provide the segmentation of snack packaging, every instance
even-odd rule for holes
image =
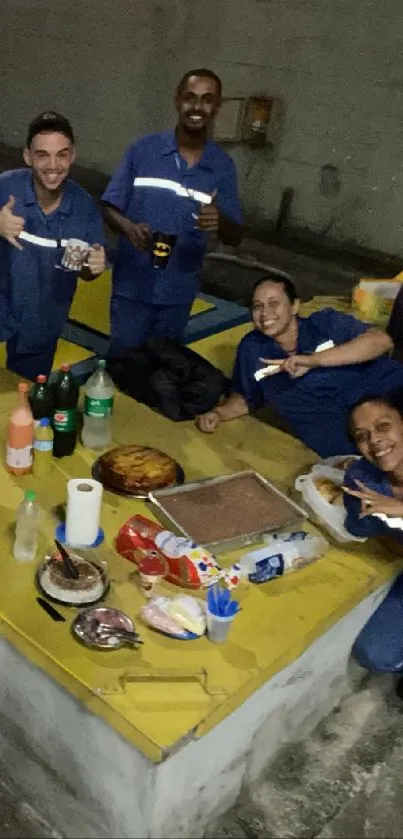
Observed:
[[[160,597],[142,606],[140,610],[140,615],[145,624],[165,634],[180,638],[187,639],[187,631],[178,623],[168,615],[159,602]]]
[[[157,523],[140,515],[135,515],[128,520],[121,528],[118,533],[115,542],[116,551],[134,564],[139,565],[144,556],[151,551],[156,551],[155,541],[155,537],[162,529]]]
[[[141,608],[140,614],[143,621],[153,628],[166,634],[185,640],[195,639],[204,635],[206,628],[206,614],[203,602],[189,595],[179,595],[173,598],[165,597],[157,597]]]
[[[263,583],[280,576],[290,571],[294,571],[307,565],[324,555],[330,546],[324,537],[309,534],[305,531],[296,531],[291,533],[280,533],[266,537],[266,547],[245,554],[241,559],[240,564],[243,572],[247,574],[251,583]]]
[[[213,555],[203,547],[184,537],[179,537],[167,530],[162,530],[155,536],[155,543],[157,548],[166,559],[168,566],[167,581],[191,588],[207,587],[215,582],[221,574],[221,569]]]
[[[249,580],[254,583],[261,584],[284,574],[284,560],[282,554],[275,554],[268,556],[266,550],[266,556],[256,560],[255,570],[249,574]]]
[[[139,567],[145,556],[151,552],[163,560],[166,568],[165,577],[167,581],[180,586],[192,589],[206,588],[221,579],[228,588],[234,588],[240,581],[242,577],[241,567],[237,563],[228,569],[222,569],[213,555],[205,548],[184,537],[179,537],[152,521],[140,515],[135,515],[126,522],[119,531],[115,543],[116,551]]]
[[[382,328],[386,328],[392,311],[394,301],[401,287],[403,279],[403,272],[391,279],[378,279],[362,278],[357,286],[354,288],[352,300],[353,306],[353,312],[360,318],[372,324]]]

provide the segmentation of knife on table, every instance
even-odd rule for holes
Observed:
[[[42,607],[47,614],[55,621],[60,622],[65,622],[65,617],[59,612],[49,603],[45,599],[41,597],[36,598],[38,604]]]

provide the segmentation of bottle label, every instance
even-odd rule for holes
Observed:
[[[86,395],[84,401],[84,412],[86,416],[100,418],[107,418],[111,416],[113,412],[113,397],[102,399],[97,399]]]
[[[73,409],[59,410],[55,410],[53,417],[54,430],[60,432],[70,432],[75,430],[76,426],[76,410],[74,407]]]
[[[19,468],[28,468],[32,466],[32,446],[30,445],[18,449],[7,445],[7,452],[6,461],[8,466]]]
[[[34,451],[48,452],[52,452],[53,448],[53,440],[34,440]]]

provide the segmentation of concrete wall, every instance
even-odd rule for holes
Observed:
[[[283,98],[286,112],[280,140],[273,153],[242,148],[234,149],[246,211],[275,220],[284,188],[295,188],[291,222],[333,238],[403,255],[403,19],[400,0],[266,0],[146,0],[117,0],[114,4],[96,0],[0,0],[2,98],[0,102],[0,140],[17,145],[23,141],[27,122],[39,110],[53,106],[66,112],[76,126],[82,162],[111,171],[126,144],[138,135],[172,125],[171,93],[178,76],[192,65],[208,64],[221,73],[228,97],[264,93]],[[328,163],[339,168],[341,192],[331,198],[320,194],[320,169]]]

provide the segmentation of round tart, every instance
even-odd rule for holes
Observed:
[[[146,493],[175,484],[177,480],[177,464],[170,456],[156,449],[137,445],[116,447],[103,455],[98,459],[98,471],[99,479],[106,488],[129,494]]]

